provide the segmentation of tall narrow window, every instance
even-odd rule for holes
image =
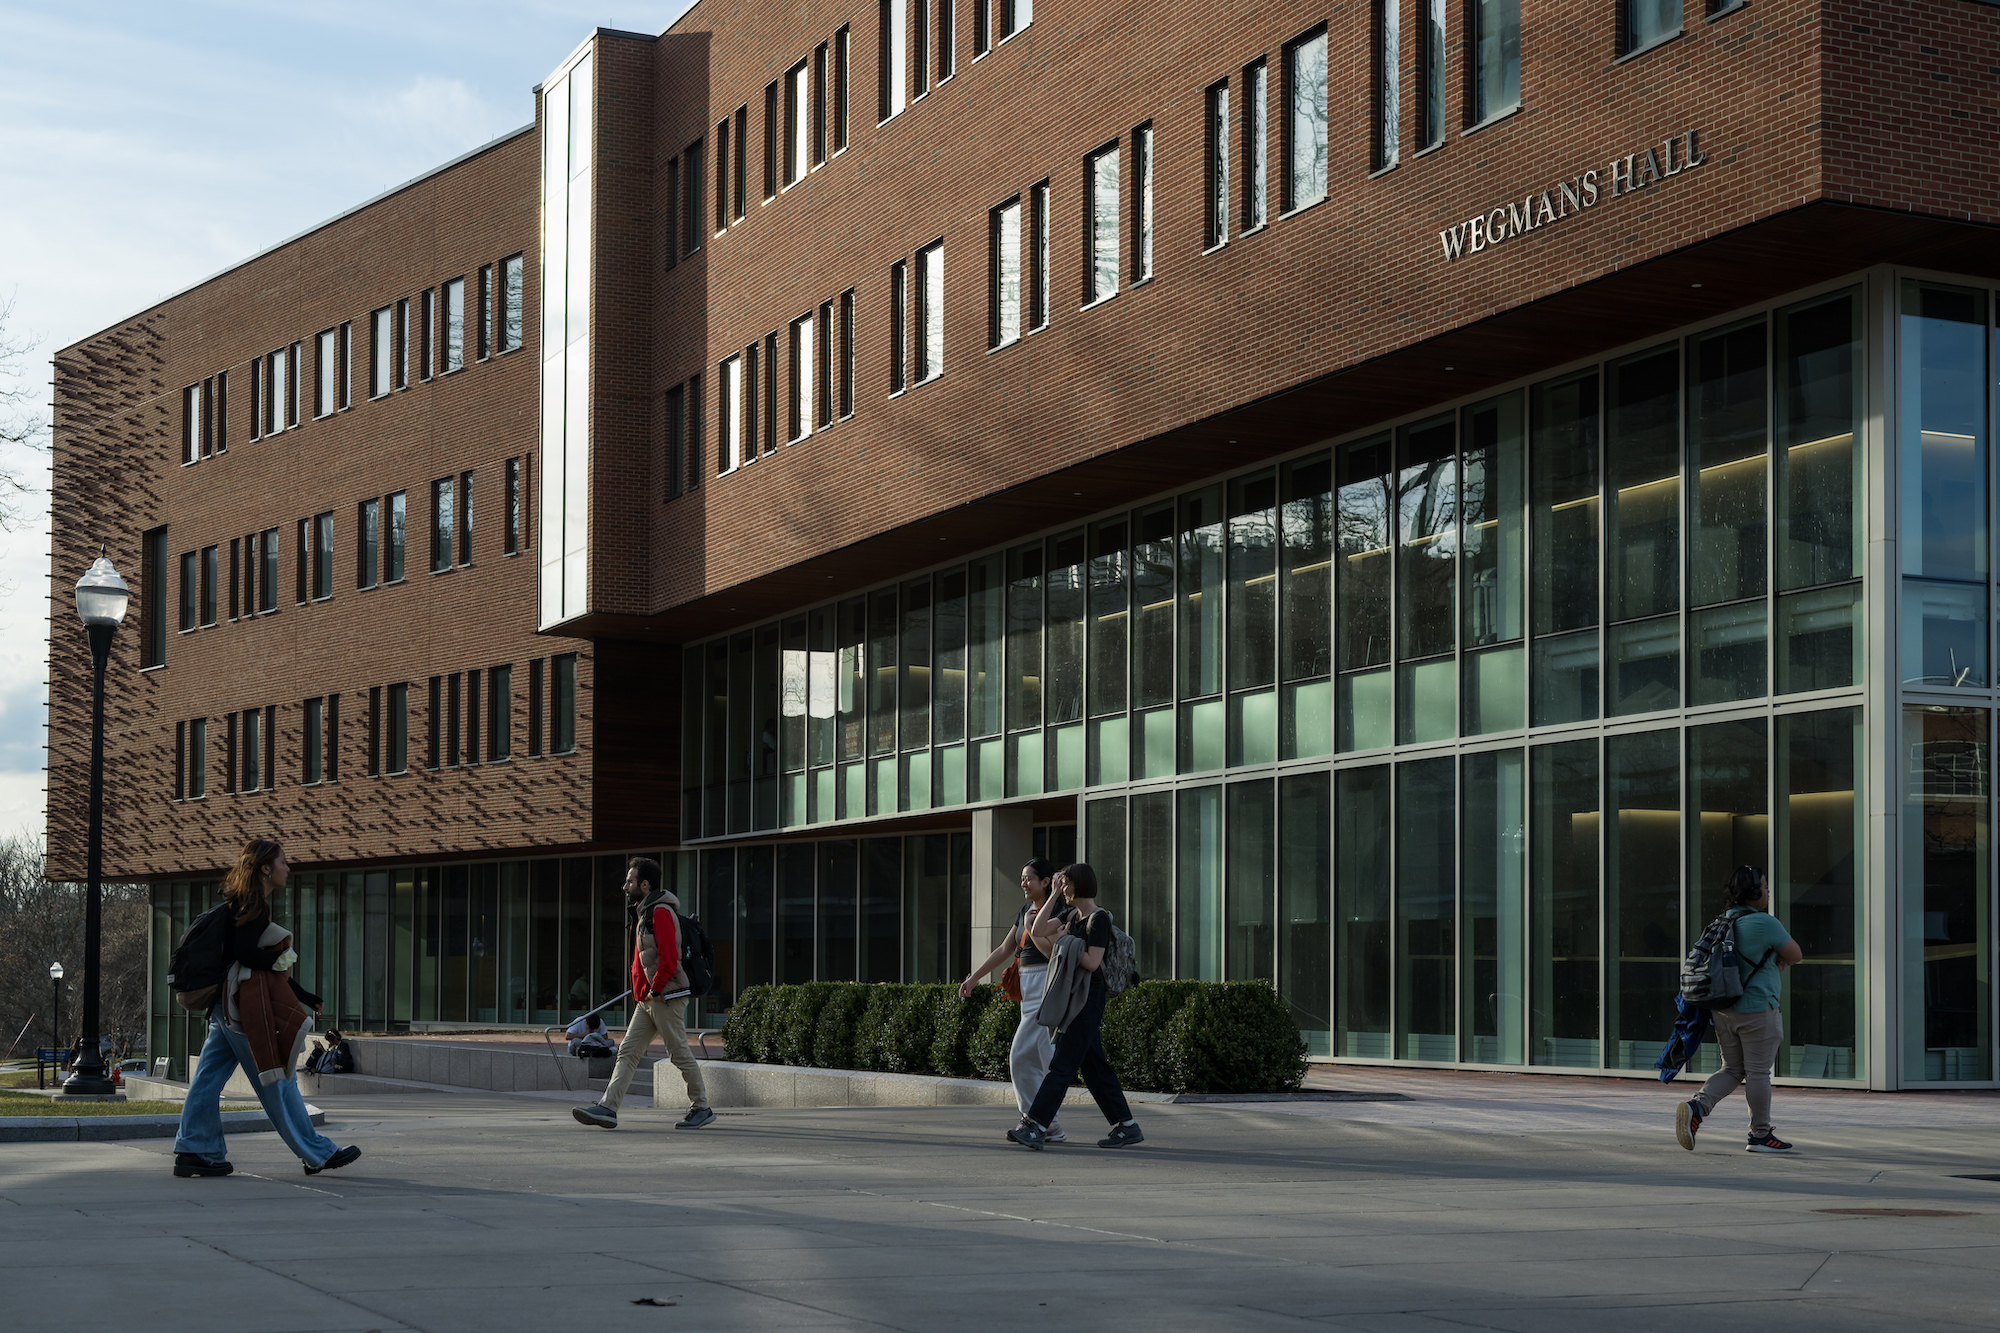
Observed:
[[[310,565],[308,544],[310,519],[299,519],[296,526],[295,559],[295,586],[296,602],[302,606],[309,601],[309,587]]]
[[[1284,51],[1284,73],[1285,133],[1283,209],[1288,212],[1319,201],[1326,193],[1327,109],[1327,33],[1323,27],[1288,44]]]
[[[480,265],[478,271],[477,286],[476,335],[477,342],[476,351],[477,358],[482,361],[490,357],[492,348],[491,327],[493,312],[493,265]]]
[[[809,314],[791,322],[789,342],[789,376],[788,439],[797,441],[810,435],[812,430],[811,408],[813,393],[814,347],[814,317]]]
[[[808,169],[808,139],[810,127],[809,86],[809,68],[807,62],[801,61],[786,73],[784,165],[784,183],[788,186],[802,180]]]
[[[200,799],[206,796],[206,719],[192,719],[187,725],[187,800]]]
[[[314,411],[315,417],[331,416],[337,409],[337,362],[338,340],[337,330],[329,329],[319,333],[315,339],[315,380]]]
[[[165,664],[168,609],[166,597],[167,579],[167,528],[162,526],[148,530],[142,536],[142,563],[140,587],[141,643],[141,668],[160,666]]]
[[[418,375],[420,382],[432,379],[435,331],[435,289],[425,289],[419,297],[418,362]]]
[[[885,121],[903,111],[906,105],[908,40],[906,25],[906,6],[910,0],[879,0],[878,121]]]
[[[816,341],[816,369],[815,384],[818,428],[824,429],[832,424],[834,419],[833,372],[833,350],[835,339],[833,328],[834,312],[833,301],[820,304],[817,319],[818,337]]]
[[[973,0],[973,27],[972,40],[975,59],[988,54],[992,44],[992,12],[994,0]]]
[[[360,590],[377,586],[379,570],[380,533],[379,529],[380,501],[373,498],[359,502],[357,509],[357,558],[356,585]]]
[[[521,458],[515,457],[505,460],[504,475],[505,490],[503,552],[508,555],[518,555],[523,528],[522,515],[522,495]]]
[[[768,455],[776,452],[779,440],[780,407],[779,402],[779,334],[773,330],[764,340],[762,358],[763,388],[763,452]]]
[[[462,763],[462,673],[454,672],[445,677],[444,768],[456,768]]]
[[[428,720],[426,744],[426,767],[436,771],[440,766],[442,747],[444,716],[443,709],[442,677],[434,675],[428,679]]]
[[[747,161],[748,111],[747,104],[736,109],[735,115],[732,198],[733,217],[737,221],[743,221],[746,215],[747,183]]]
[[[523,345],[524,329],[524,258],[518,254],[501,260],[500,288],[499,350],[503,353],[517,350]]]
[[[704,197],[701,177],[703,166],[703,144],[698,140],[684,153],[684,171],[686,180],[683,246],[684,253],[691,255],[699,249],[704,231]]]
[[[245,617],[253,616],[257,610],[257,579],[260,566],[260,534],[252,533],[243,538],[242,601],[242,612]]]
[[[937,65],[937,81],[941,83],[951,78],[954,73],[955,21],[955,0],[937,0],[936,31]]]
[[[842,293],[839,302],[839,333],[840,345],[839,368],[839,414],[842,418],[851,417],[854,411],[855,345],[855,291],[851,288]]]
[[[254,356],[249,363],[250,375],[248,412],[249,424],[248,439],[255,441],[260,439],[264,433],[263,358]]]
[[[1372,119],[1371,170],[1380,171],[1395,166],[1399,162],[1401,141],[1400,32],[1401,0],[1375,0],[1371,52],[1373,106]],[[1427,8],[1441,4],[1443,0],[1422,0]],[[1427,38],[1424,46],[1427,56],[1431,47]],[[1428,83],[1429,72],[1427,63],[1423,73]]]
[[[319,784],[322,779],[323,698],[315,697],[303,701],[303,716],[301,782],[306,785]]]
[[[943,245],[940,239],[917,253],[917,287],[916,292],[917,378],[920,383],[941,375],[944,334],[943,315],[943,284],[944,264]]]
[[[828,64],[829,48],[827,43],[821,43],[815,48],[812,59],[811,87],[812,92],[811,143],[811,158],[814,166],[823,165],[828,157]]]
[[[1084,183],[1088,204],[1085,219],[1085,272],[1084,303],[1088,304],[1115,294],[1119,284],[1120,151],[1115,142],[1086,159]]]
[[[758,457],[760,445],[760,371],[762,344],[754,339],[742,352],[742,448],[746,461]]]
[[[453,478],[447,477],[432,482],[432,552],[431,571],[437,573],[450,569],[454,563],[452,550],[455,528],[453,511],[454,495]]]
[[[301,400],[304,385],[303,376],[303,358],[301,344],[293,341],[284,352],[290,389],[288,393],[282,395],[284,399],[283,409],[287,428],[295,428],[300,424]]]
[[[407,497],[406,492],[398,491],[387,497],[388,514],[385,536],[384,582],[400,582],[405,576]]]
[[[218,545],[203,547],[200,554],[200,624],[205,627],[215,627],[218,617]]]
[[[685,463],[685,393],[680,385],[668,390],[665,397],[664,421],[666,434],[666,499],[671,500],[682,494]]]
[[[726,229],[729,217],[730,118],[726,116],[717,123],[715,134],[715,171],[714,175],[715,203],[715,230],[719,234]]]
[[[481,704],[481,672],[475,669],[466,673],[466,696],[465,763],[476,764],[480,762],[481,744],[480,712]]]
[[[764,197],[767,201],[777,195],[779,183],[781,117],[779,100],[780,84],[775,81],[767,85],[765,92],[764,182]]]
[[[260,612],[275,612],[277,608],[279,557],[279,529],[274,527],[264,531],[260,542],[262,566],[259,582]]]
[[[202,385],[198,383],[183,389],[182,415],[183,464],[192,464],[201,458],[201,426],[203,410],[203,400]]]
[[[849,118],[851,59],[851,45],[850,28],[843,26],[836,31],[833,50],[833,82],[832,135],[834,152],[845,150],[849,145]]]
[[[229,376],[227,371],[220,371],[213,378],[212,410],[214,454],[220,455],[227,452],[228,400],[228,386]],[[209,444],[204,436],[204,454]]]
[[[1446,0],[1424,0],[1425,11],[1421,33],[1420,82],[1421,146],[1428,149],[1442,142],[1445,120],[1447,18],[1445,8]]]
[[[238,790],[246,793],[258,791],[263,786],[260,762],[262,753],[261,737],[262,709],[253,708],[242,711],[240,726],[240,778]]]
[[[314,520],[313,571],[313,595],[316,601],[332,597],[334,534],[334,515],[330,510],[316,515]]]
[[[1017,197],[989,212],[989,347],[1000,347],[1017,340],[1021,334],[1021,204]]]
[[[240,604],[241,540],[232,538],[229,544],[230,553],[229,568],[228,618],[232,621],[238,620],[243,613]]]
[[[488,673],[488,711],[487,762],[499,762],[511,758],[511,665],[492,667]]]
[[[907,386],[906,365],[906,343],[907,261],[900,260],[892,264],[890,275],[891,302],[890,319],[891,350],[890,359],[890,389],[892,394],[903,391]]]
[[[922,97],[929,91],[930,37],[929,0],[910,0],[914,21],[912,30],[910,71],[914,96]]]
[[[1028,322],[1030,330],[1044,328],[1049,321],[1050,299],[1050,262],[1049,245],[1050,223],[1050,184],[1045,180],[1031,188],[1030,242],[1031,270],[1029,281],[1029,303]]]
[[[409,687],[407,683],[398,683],[388,686],[387,726],[387,770],[392,774],[406,773],[408,766],[408,731]]]
[[[1514,109],[1519,103],[1520,49],[1520,23],[1519,0],[1472,0],[1472,97],[1468,115],[1474,125]],[[1430,0],[1441,9],[1443,0]]]
[[[344,321],[338,326],[337,409],[344,410],[351,407],[351,394],[353,347],[352,326],[351,321]]]
[[[717,418],[718,474],[726,474],[735,470],[741,462],[750,461],[743,456],[742,425],[742,390],[743,368],[741,355],[727,359],[720,364],[717,401]]]
[[[266,399],[264,407],[264,432],[267,436],[282,432],[286,427],[286,388],[288,355],[287,350],[282,348],[267,355],[265,375]]]
[[[1133,219],[1132,283],[1137,284],[1151,279],[1153,268],[1153,154],[1154,134],[1152,125],[1148,123],[1134,129],[1131,136],[1134,177],[1131,202]]]
[[[552,657],[551,748],[557,754],[573,752],[576,746],[577,658],[573,653]]]
[[[531,659],[529,666],[528,729],[528,752],[531,757],[541,757],[543,749],[544,658]]]
[[[1620,13],[1622,32],[1619,46],[1621,54],[1630,54],[1678,36],[1683,28],[1683,0],[1621,0]]]
[[[199,624],[199,592],[198,553],[190,551],[180,556],[180,606],[179,629],[183,632],[193,631]]]
[[[406,298],[398,300],[395,307],[394,326],[392,333],[393,387],[400,390],[408,387],[410,328],[410,301]]]
[[[443,308],[443,330],[442,369],[447,374],[462,369],[465,363],[465,280],[461,277],[449,281],[444,285]]]
[[[326,697],[324,756],[325,781],[336,782],[339,776],[340,695],[331,694]],[[266,772],[275,772],[275,705],[266,709]]]
[[[457,516],[458,521],[457,564],[468,565],[472,560],[473,511],[473,472],[467,471],[459,474]]]
[[[393,387],[392,338],[392,311],[390,307],[384,307],[372,312],[370,317],[371,337],[370,396],[377,398],[388,395]]]
[[[1228,239],[1229,191],[1229,86],[1226,79],[1211,86],[1206,92],[1204,114],[1205,191],[1204,196],[1205,227],[1204,246],[1210,248],[1221,244]]]
[[[380,776],[382,756],[382,688],[374,685],[368,691],[368,705],[366,759],[366,770],[368,777]]]

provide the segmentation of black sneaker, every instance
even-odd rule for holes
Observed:
[[[1047,1132],[1038,1125],[1031,1121],[1024,1120],[1021,1124],[1007,1131],[1006,1137],[1011,1141],[1036,1151],[1042,1151],[1048,1137]]]
[[[1696,1135],[1704,1118],[1704,1114],[1698,1101],[1691,1099],[1677,1107],[1676,1122],[1676,1135],[1680,1146],[1689,1151],[1694,1151]]]
[[[1768,1132],[1762,1135],[1753,1133],[1748,1136],[1746,1151],[1757,1153],[1787,1153],[1793,1151],[1793,1145],[1780,1139],[1773,1133]]]
[[[1144,1142],[1145,1137],[1137,1124],[1121,1124],[1113,1128],[1109,1136],[1098,1141],[1098,1147],[1110,1149],[1130,1147]]]
[[[617,1113],[600,1103],[573,1108],[572,1115],[581,1124],[615,1130],[618,1126]]]
[[[206,1177],[223,1177],[233,1173],[233,1166],[229,1161],[211,1162],[194,1153],[176,1153],[173,1171],[174,1176],[183,1178]]]
[[[317,1175],[324,1170],[338,1169],[350,1164],[361,1156],[361,1149],[353,1144],[338,1150],[319,1167],[304,1165],[304,1173],[309,1176]]]
[[[697,1129],[712,1124],[717,1117],[713,1109],[708,1107],[691,1108],[686,1116],[675,1124],[677,1129]]]

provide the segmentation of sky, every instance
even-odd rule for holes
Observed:
[[[48,0],[0,0],[0,304],[13,303],[7,338],[34,340],[33,351],[0,373],[46,387],[53,352],[533,119],[532,88],[596,26],[657,33],[689,7],[689,0],[320,0],[310,3]],[[43,488],[20,531],[0,532],[0,835],[44,830],[44,739],[49,623],[45,457],[19,451],[0,462]],[[88,651],[66,597],[55,651]],[[115,708],[116,679],[107,682],[108,707]]]

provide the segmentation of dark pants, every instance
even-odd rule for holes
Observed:
[[[1103,1050],[1101,1027],[1107,996],[1103,987],[1092,984],[1084,1009],[1056,1039],[1053,1060],[1029,1111],[1028,1118],[1044,1128],[1054,1122],[1073,1079],[1080,1070],[1086,1087],[1109,1123],[1115,1126],[1133,1117],[1116,1074]]]

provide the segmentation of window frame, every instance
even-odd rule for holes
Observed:
[[[1116,296],[1123,285],[1123,174],[1122,141],[1115,138],[1086,155],[1083,164],[1083,308],[1087,309]],[[1114,252],[1111,257],[1108,290],[1099,289],[1099,249],[1103,228],[1100,221],[1107,213],[1111,220],[1111,242]],[[1107,157],[1113,159],[1118,172],[1108,203],[1100,191],[1099,163]]]
[[[1281,153],[1280,170],[1280,217],[1287,217],[1324,201],[1329,196],[1330,174],[1326,148],[1330,143],[1330,42],[1328,25],[1322,22],[1285,43],[1281,51],[1281,103],[1285,111],[1280,122]],[[1322,148],[1318,193],[1309,198],[1302,196],[1295,175],[1297,155],[1297,55],[1316,42],[1320,45],[1323,72],[1318,103],[1318,125]]]
[[[1022,253],[1023,227],[1022,196],[1018,193],[988,210],[989,261],[988,266],[988,351],[996,351],[1020,341],[1025,332]],[[1013,289],[1011,298],[1012,334],[1007,333],[1009,299],[1006,284],[1005,250],[1010,224],[1010,213],[1013,244]]]
[[[441,295],[440,346],[441,374],[448,375],[464,369],[467,363],[465,340],[465,279],[462,275],[444,282]]]
[[[939,378],[944,372],[944,239],[940,237],[916,250],[914,266],[914,313],[913,328],[915,356],[916,385],[927,384]],[[936,348],[933,352],[931,335],[934,327]]]

